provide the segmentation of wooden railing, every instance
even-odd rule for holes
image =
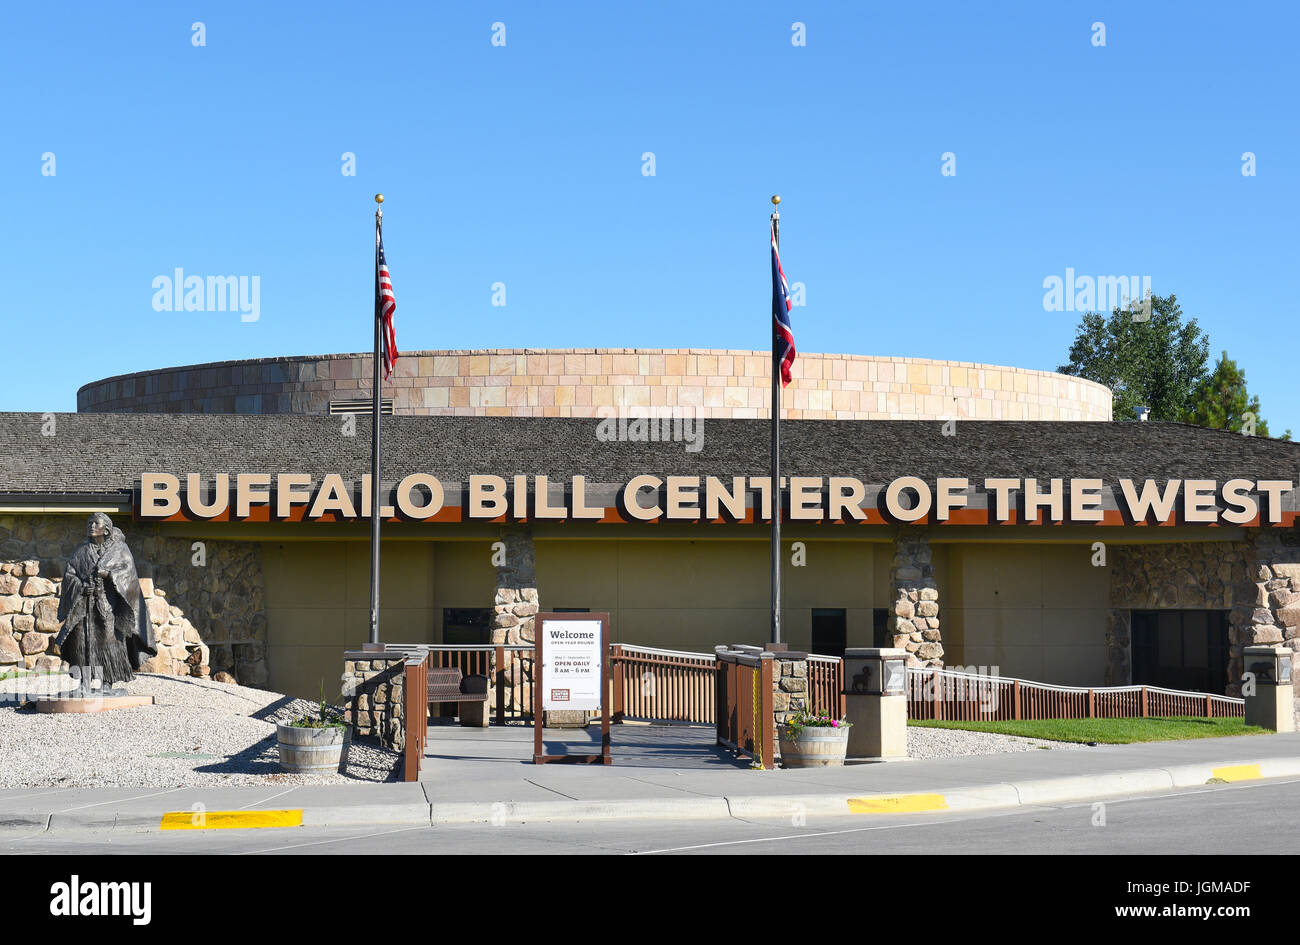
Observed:
[[[943,669],[909,668],[907,679],[908,716],[913,719],[943,719],[957,721],[979,721],[1190,716],[1211,718],[1244,717],[1244,699],[1219,695],[1172,690],[1150,686],[1097,687],[1070,687],[1031,682],[1015,678],[963,673]]]
[[[612,719],[619,722],[623,719],[678,721],[712,725],[716,720],[715,661],[714,655],[614,644],[610,648],[610,667],[612,686]]]
[[[808,707],[810,711],[840,719],[844,718],[846,710],[843,682],[843,660],[837,657],[809,654],[807,658],[808,688]]]
[[[761,647],[718,647],[714,655],[613,643],[611,647],[611,720],[671,721],[716,725],[718,741],[749,755],[753,750],[755,732],[760,733],[765,762],[770,762],[771,750],[764,748],[772,726],[755,726],[753,715],[753,666],[768,674],[767,685],[759,684],[770,703],[772,658],[754,663]],[[907,676],[908,718],[972,721],[1189,716],[1219,718],[1245,716],[1243,699],[1147,686],[1101,687],[1070,687],[942,669],[909,668]],[[387,648],[427,657],[427,662],[415,661],[426,674],[429,667],[458,666],[464,675],[485,674],[495,690],[495,723],[533,718],[532,645],[494,645],[390,644]],[[809,709],[841,719],[845,714],[842,659],[809,654],[807,662]],[[408,720],[422,715],[411,704],[413,690],[407,685]],[[760,718],[772,718],[770,707]]]
[[[427,716],[428,706],[427,697],[429,657],[425,654],[408,656],[404,666],[404,727],[405,737],[402,764],[402,780],[410,782],[418,781],[427,743]]]
[[[773,654],[764,652],[758,647],[730,647],[718,646],[715,652],[716,739],[718,744],[753,758],[756,765],[766,768],[775,768],[775,740],[773,681]]]
[[[431,667],[459,667],[463,675],[483,675],[488,677],[489,685],[494,691],[494,719],[498,725],[517,720],[531,720],[533,711],[533,687],[531,683],[535,649],[529,644],[494,645],[414,644],[387,644],[385,649],[428,655]]]

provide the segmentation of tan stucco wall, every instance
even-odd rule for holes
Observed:
[[[708,652],[717,643],[766,641],[768,622],[768,548],[763,540],[613,539],[542,537],[536,539],[537,576],[542,609],[581,608],[610,611],[614,641]],[[1090,566],[1088,545],[933,544],[933,560],[941,597],[944,642],[948,664],[998,666],[1003,673],[1057,683],[1100,683],[1104,670],[1108,571]],[[367,634],[369,561],[365,541],[265,543],[270,688],[313,697],[322,678],[328,687],[338,680],[340,652],[363,643]],[[443,607],[490,608],[496,575],[491,563],[491,540],[393,541],[384,548],[382,609],[383,638],[391,641],[439,642]],[[785,641],[794,648],[809,646],[813,608],[845,608],[849,646],[872,646],[872,610],[890,603],[889,569],[894,550],[887,541],[806,539],[807,564],[791,567],[787,542],[783,617]]]
[[[760,540],[579,540],[541,539],[536,542],[537,574],[543,609],[566,607],[610,611],[614,640],[702,651],[725,642],[764,642],[768,631],[768,547]],[[364,540],[265,542],[269,688],[314,697],[323,678],[327,689],[337,682],[342,650],[357,647],[367,639],[369,560]],[[495,577],[488,539],[468,541],[405,541],[385,544],[381,608],[384,639],[397,642],[439,642],[443,608],[491,607]],[[786,640],[792,647],[809,646],[812,608],[845,608],[849,645],[872,645],[872,608],[887,606],[890,547],[886,542],[808,540],[805,567],[785,566],[783,616]]]
[[[1108,604],[1109,568],[1093,566],[1091,544],[957,544],[947,546],[948,580],[939,579],[946,664],[996,668],[999,673],[1043,682],[1072,685],[1100,685],[1104,682],[1106,661],[1106,615]]]
[[[496,570],[492,563],[492,540],[466,540],[462,541],[439,541],[434,546],[434,612],[428,635],[422,640],[441,641],[443,608],[492,608],[496,584]]]
[[[655,527],[664,538],[605,536],[611,526],[541,526],[535,530],[537,582],[542,609],[581,608],[610,611],[614,640],[705,652],[726,642],[765,642],[768,630],[768,548],[765,529],[710,531],[682,526]],[[988,528],[985,535],[962,531],[931,536],[946,665],[995,667],[1003,674],[1059,684],[1104,684],[1111,568],[1091,566],[1093,534],[1086,529],[1060,540]],[[369,548],[362,528],[326,540],[279,540],[272,530],[301,535],[300,526],[256,526],[239,531],[263,545],[270,689],[314,697],[323,678],[328,688],[337,681],[341,651],[365,642],[368,625]],[[443,608],[492,608],[496,577],[491,546],[500,536],[495,526],[463,527],[421,535],[411,531],[384,543],[382,615],[383,637],[392,642],[440,642]],[[872,645],[872,609],[891,603],[892,529],[866,527],[849,539],[811,527],[786,533],[783,619],[786,642],[793,647],[809,646],[813,608],[845,608],[849,646]],[[1145,536],[1157,541],[1241,537],[1231,530],[1192,532]],[[791,541],[806,542],[806,565],[790,565]],[[234,526],[205,526],[214,540]],[[730,536],[692,539],[691,534]]]
[[[268,632],[269,689],[314,698],[323,679],[327,696],[337,695],[342,651],[357,648],[368,639],[369,601],[369,549],[363,541],[266,543],[263,554]],[[434,545],[426,542],[394,542],[384,546],[382,560],[381,618],[385,636],[392,640],[427,641],[434,618]]]
[[[538,591],[543,608],[580,607],[611,612],[611,631],[616,641],[709,652],[716,643],[765,642],[769,623],[769,548],[764,541],[614,540],[592,541],[537,540]],[[788,542],[783,573],[783,637],[792,648],[810,645],[812,608],[845,608],[849,646],[872,646],[872,609],[888,604],[888,568],[893,549],[885,542],[806,540],[807,563],[801,567],[791,566]]]

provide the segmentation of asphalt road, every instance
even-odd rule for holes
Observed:
[[[457,854],[802,854],[961,853],[1000,854],[1210,854],[1235,852],[1292,853],[1300,846],[1300,824],[1280,814],[1300,804],[1300,780],[1213,785],[1160,795],[1145,795],[1085,804],[962,814],[811,817],[803,824],[771,820],[598,822],[424,827],[300,828],[151,833],[0,834],[0,854],[162,853],[177,854]]]

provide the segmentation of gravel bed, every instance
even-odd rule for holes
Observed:
[[[141,674],[125,688],[129,693],[155,696],[155,705],[86,714],[39,714],[33,706],[18,707],[12,702],[0,702],[0,788],[39,786],[216,786],[337,784],[361,781],[395,781],[400,756],[369,739],[355,740],[350,748],[346,774],[292,775],[279,770],[274,723],[313,712],[319,704],[268,691],[191,678]],[[0,681],[0,689],[11,688],[22,680]]]
[[[909,726],[907,730],[908,755],[912,758],[933,758],[956,757],[1036,750],[1068,750],[1087,747],[1081,744],[954,729],[928,728]]]

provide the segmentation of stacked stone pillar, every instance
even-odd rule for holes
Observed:
[[[525,525],[507,525],[502,527],[500,540],[503,546],[494,550],[497,574],[491,630],[493,644],[532,644],[535,640],[535,618],[539,610],[534,543],[530,526]],[[531,661],[526,662],[508,650],[502,667],[493,667],[494,672],[504,673],[504,698],[507,707],[517,709],[525,704],[524,693],[532,684]],[[489,685],[490,707],[496,707],[497,686]]]
[[[1229,615],[1229,694],[1240,695],[1244,647],[1263,645],[1282,645],[1292,651],[1293,677],[1300,668],[1300,659],[1296,655],[1300,650],[1300,533],[1262,527],[1254,535],[1247,556],[1248,582]]]
[[[891,563],[891,597],[889,627],[893,647],[907,650],[909,666],[942,667],[944,654],[939,617],[939,592],[934,576],[930,543],[927,534],[921,529],[901,527],[895,537],[895,553]]]
[[[773,704],[775,721],[778,726],[782,725],[801,711],[807,710],[809,692],[807,654],[800,652],[778,652],[773,661]]]
[[[504,547],[497,549],[497,575],[492,626],[492,644],[534,643],[535,616],[539,611],[534,547],[531,530],[527,525],[502,526],[501,542]]]

